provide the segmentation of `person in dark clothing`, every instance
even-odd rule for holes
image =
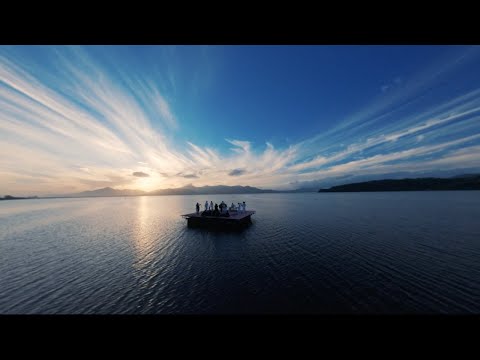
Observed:
[[[196,207],[196,211],[198,215],[200,208],[200,207],[199,203],[197,201]]]

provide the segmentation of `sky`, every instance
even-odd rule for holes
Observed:
[[[480,171],[480,46],[255,46],[0,46],[0,193],[20,196],[64,194],[107,187],[149,191],[190,185],[238,185],[280,190],[327,187],[338,184],[375,179],[432,176],[449,176]]]

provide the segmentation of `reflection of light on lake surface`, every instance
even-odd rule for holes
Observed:
[[[153,220],[147,197],[143,196],[137,198],[138,204],[137,220],[134,229],[133,237],[137,260],[135,263],[135,267],[140,268],[148,264],[152,259],[155,240],[155,234],[153,230]]]

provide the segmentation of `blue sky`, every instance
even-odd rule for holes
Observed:
[[[187,185],[246,185],[277,189],[326,186],[358,180],[413,176],[447,176],[480,170],[480,46],[260,46],[0,46],[0,187],[5,194],[58,194],[106,187],[152,190]]]

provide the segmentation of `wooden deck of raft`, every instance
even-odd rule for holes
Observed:
[[[202,212],[198,213],[193,213],[180,215],[188,221],[188,226],[197,227],[203,227],[201,226],[210,227],[237,227],[247,225],[251,222],[251,215],[255,214],[255,210],[250,210],[243,212],[229,211],[230,217],[214,216],[201,216]]]

